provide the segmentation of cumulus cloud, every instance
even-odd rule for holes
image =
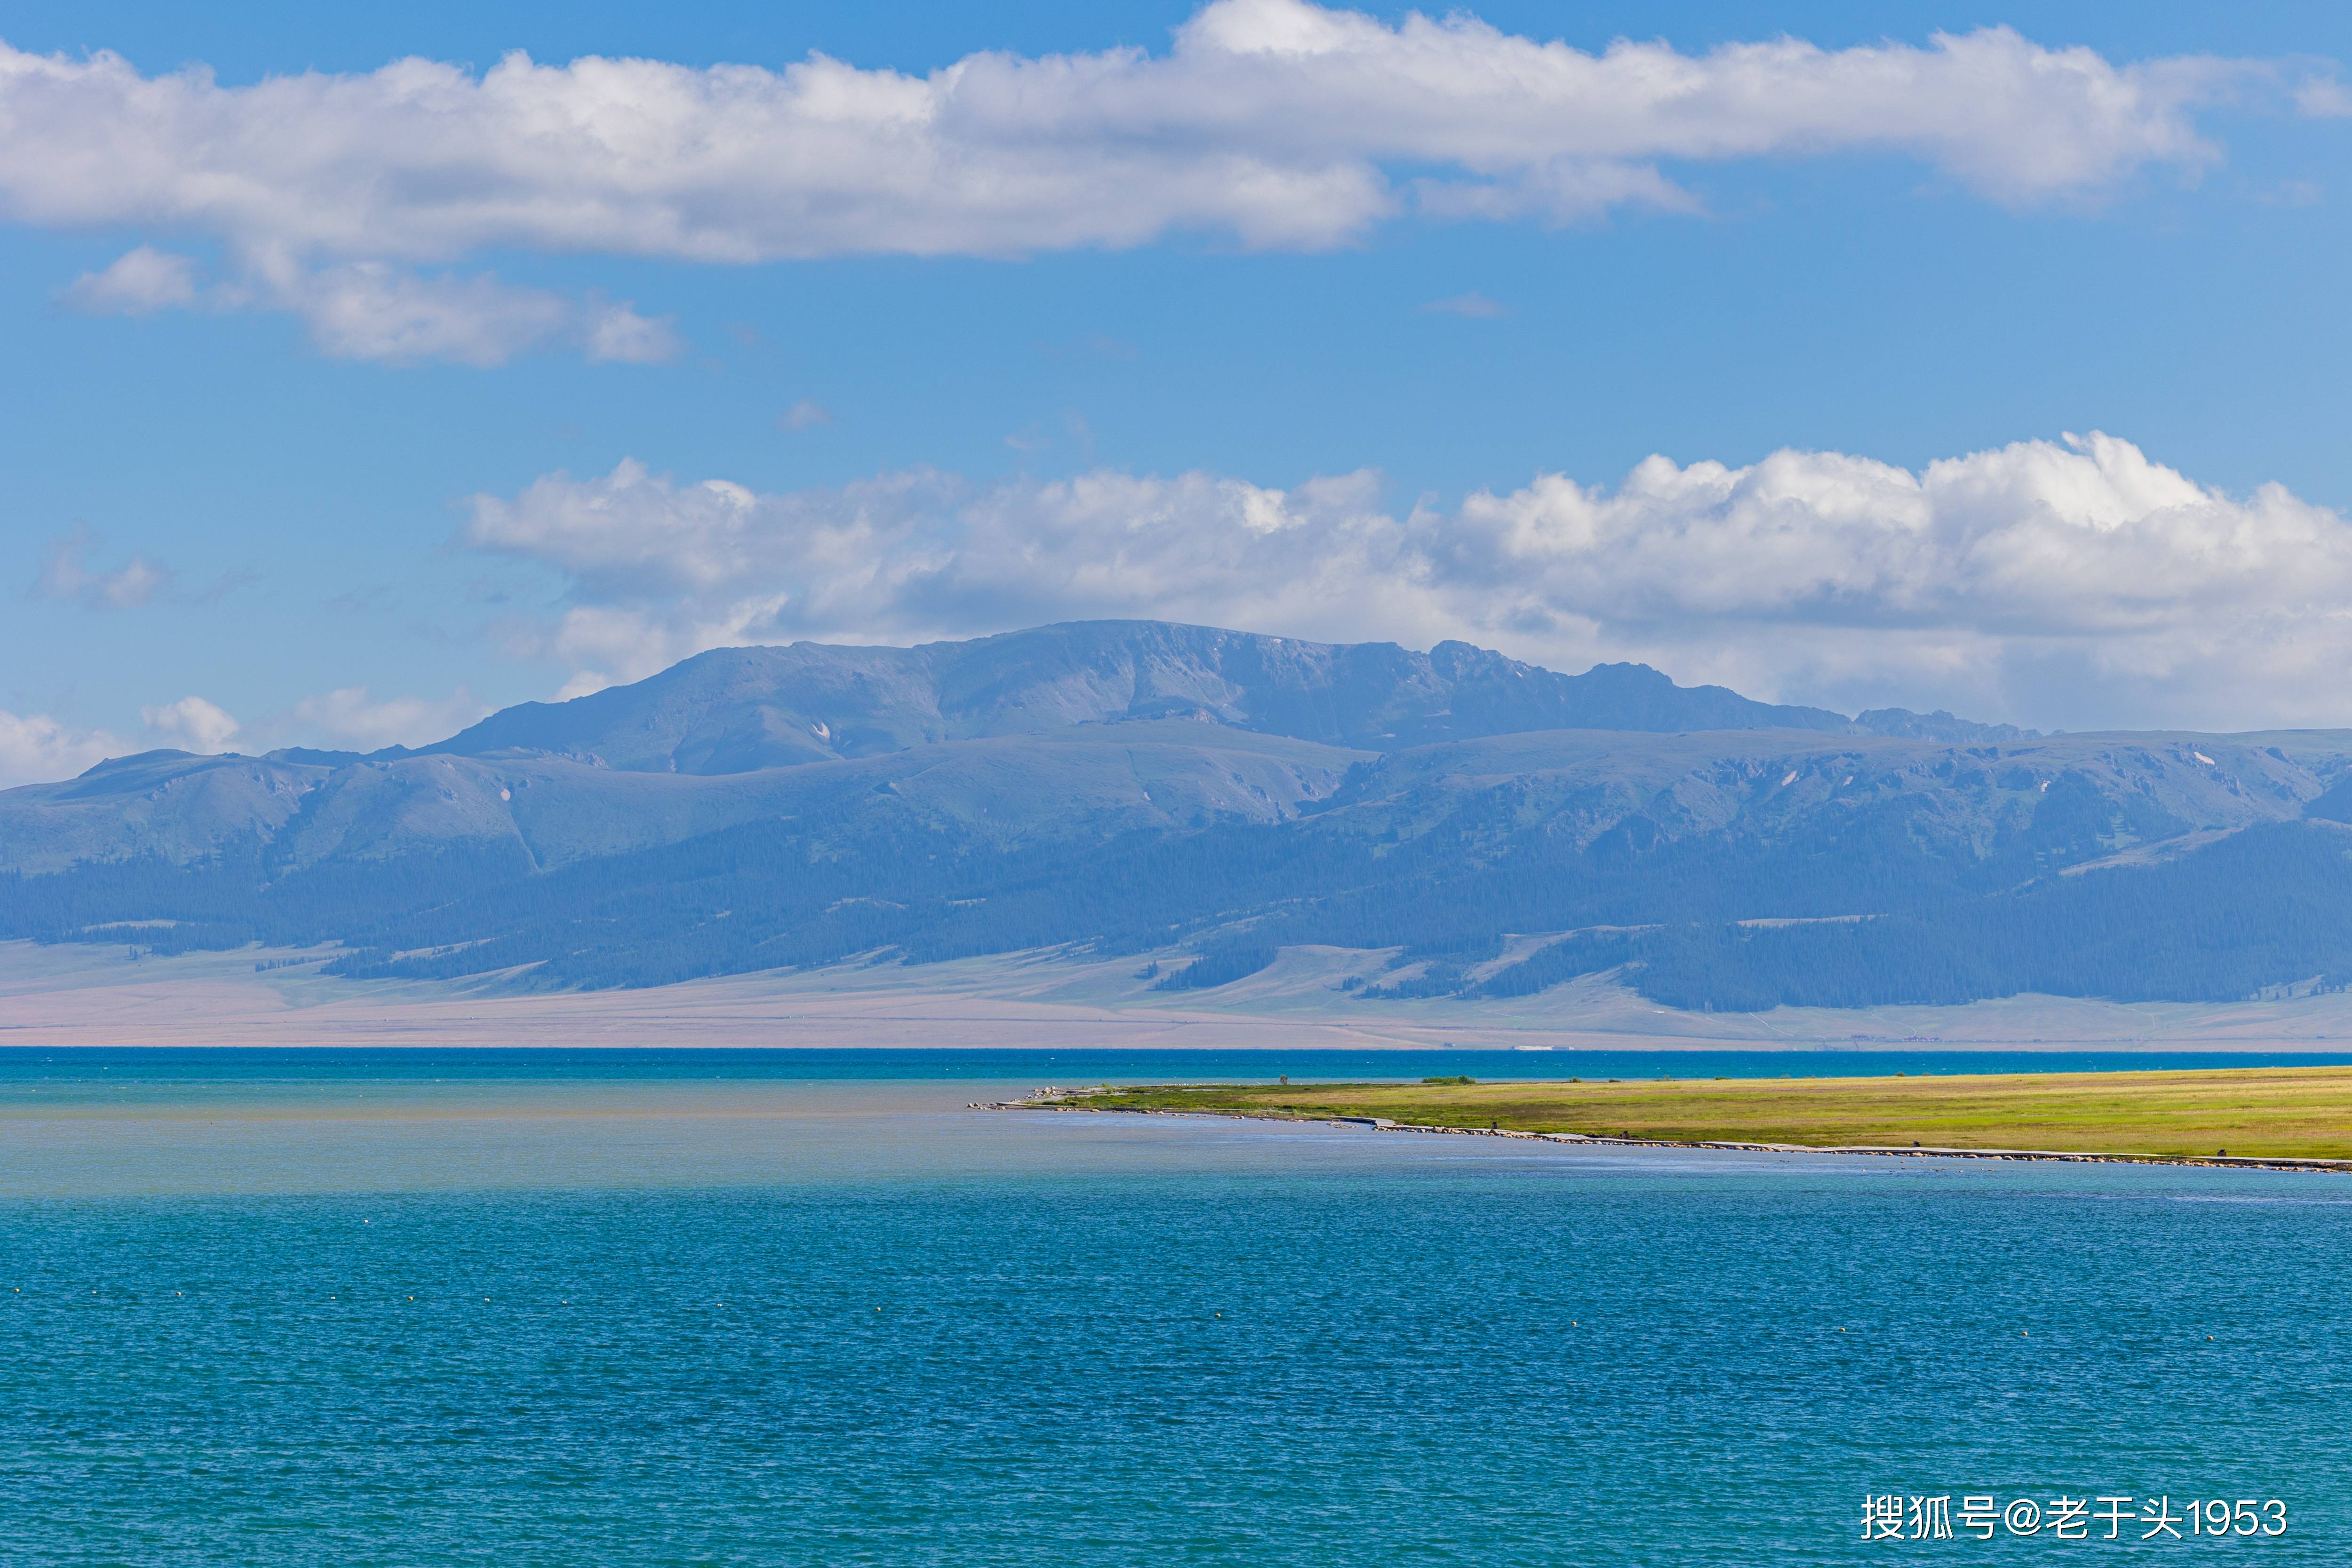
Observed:
[[[91,550],[102,547],[102,538],[79,522],[68,534],[49,541],[44,551],[42,568],[34,590],[36,596],[79,602],[90,608],[132,608],[146,604],[173,580],[173,573],[138,553],[111,572],[91,570],[85,560]]]
[[[143,315],[160,310],[192,305],[196,300],[195,263],[190,258],[141,245],[99,272],[83,274],[64,292],[67,304],[90,314]]]
[[[2214,728],[2352,722],[2352,528],[2274,484],[2239,497],[2198,483],[2119,438],[2094,433],[1937,460],[1918,472],[1844,453],[1782,451],[1748,467],[1650,458],[1612,488],[1548,474],[1521,489],[1397,513],[1372,472],[1318,478],[1284,490],[1200,472],[1160,479],[1098,470],[1073,479],[981,484],[924,469],[832,488],[763,495],[723,479],[684,484],[628,461],[599,479],[548,474],[514,497],[476,496],[466,537],[474,548],[544,563],[567,578],[572,600],[557,618],[521,629],[518,648],[568,663],[575,694],[721,644],[812,637],[865,643],[974,635],[1059,619],[1150,616],[1334,640],[1464,638],[1565,669],[1625,658],[1763,696],[1843,707],[1933,706],[2042,725],[2186,724]]]
[[[310,743],[339,749],[371,751],[395,744],[420,745],[445,738],[487,716],[491,709],[461,686],[446,700],[404,696],[377,700],[366,687],[343,688],[302,699],[270,726]]]
[[[226,751],[242,728],[238,721],[217,706],[201,697],[191,695],[168,704],[142,707],[142,717],[154,745],[208,754]]]
[[[775,426],[780,432],[791,433],[832,424],[833,416],[830,411],[814,399],[802,398],[776,417]]]
[[[117,55],[42,56],[0,47],[0,217],[49,227],[150,227],[215,241],[262,294],[299,310],[338,352],[474,358],[552,335],[555,306],[589,353],[635,362],[676,352],[667,328],[628,311],[472,279],[425,280],[385,269],[447,263],[489,247],[732,263],[874,253],[1012,256],[1076,247],[1133,247],[1180,230],[1225,235],[1251,247],[1328,247],[1399,216],[1568,223],[1624,205],[1694,208],[1669,165],[1858,151],[1915,158],[1990,198],[2016,204],[2095,194],[2152,165],[2192,172],[2218,158],[2195,117],[2217,98],[2258,89],[2312,114],[2338,113],[2343,93],[2326,75],[2252,62],[2180,58],[2117,64],[2085,47],[2048,49],[2005,27],[1829,51],[1790,37],[1693,54],[1623,40],[1597,54],[1506,33],[1461,12],[1388,22],[1299,0],[1214,0],[1181,27],[1165,53],[1127,48],[1034,58],[986,51],[920,76],[813,57],[780,69],[591,58],[548,66],[514,53],[485,72],[415,58],[362,75],[305,74],[224,88],[204,66],[147,77]],[[77,287],[93,308],[153,308],[196,299],[186,261],[142,247]]]
[[[490,274],[425,276],[373,261],[305,271],[283,266],[268,268],[258,301],[301,316],[320,351],[337,357],[404,364],[439,361],[490,367],[550,342],[572,342],[592,360],[646,363],[674,359],[683,347],[667,321],[642,318],[627,304],[596,300],[575,301],[546,290],[508,286]],[[242,304],[257,298],[250,289],[232,289],[223,298]]]
[[[278,248],[257,258],[232,280],[206,283],[193,259],[142,246],[99,272],[85,274],[63,292],[66,304],[89,314],[142,315],[171,307],[224,310],[272,310],[291,312],[303,321],[315,346],[331,356],[399,364],[438,361],[488,367],[549,343],[572,343],[592,361],[651,363],[675,359],[684,347],[670,320],[642,317],[630,303],[593,296],[575,300],[547,290],[507,285],[491,274],[428,274],[375,260],[305,267]]]
[[[593,295],[578,308],[576,331],[585,356],[595,362],[643,364],[666,363],[684,353],[685,343],[676,331],[674,317],[653,319],[637,314],[630,301],[613,302]]]
[[[1086,615],[1153,615],[1224,622],[1328,616],[1324,594],[1372,592],[1403,563],[1401,528],[1378,511],[1376,475],[1312,480],[1287,493],[1196,473],[1165,480],[1101,471],[1062,482],[982,487],[931,470],[909,470],[841,488],[763,496],[723,479],[682,486],[627,460],[601,479],[547,475],[511,500],[475,497],[467,538],[477,547],[553,564],[572,578],[582,600],[525,645],[605,678],[633,679],[712,645],[806,633],[865,640],[987,629]]]
[[[2300,81],[2294,89],[2296,107],[2305,115],[2315,118],[2352,118],[2352,91],[2347,91],[2343,82],[2333,76],[2315,76]]]
[[[76,776],[109,755],[121,755],[131,748],[103,730],[75,730],[45,714],[20,715],[0,710],[0,789],[25,784],[52,782]]]

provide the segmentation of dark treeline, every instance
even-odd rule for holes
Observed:
[[[1218,942],[1205,946],[1197,960],[1160,980],[1152,989],[1167,991],[1205,989],[1221,986],[1258,973],[1273,965],[1281,950],[1268,943],[1241,940]]]

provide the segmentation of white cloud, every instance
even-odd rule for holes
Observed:
[[[103,543],[100,536],[80,523],[68,534],[49,541],[44,551],[43,565],[34,590],[37,596],[80,602],[89,608],[131,608],[144,605],[173,580],[173,573],[138,553],[111,572],[92,571],[84,563],[88,551]]]
[[[193,260],[141,245],[99,272],[82,274],[65,292],[65,300],[74,308],[93,314],[142,315],[163,309],[190,306],[198,298]]]
[[[612,302],[592,298],[582,309],[578,331],[584,353],[591,361],[643,364],[667,363],[677,357],[686,346],[675,331],[675,318],[650,319],[637,314],[629,301]]]
[[[630,304],[593,295],[575,300],[548,290],[507,285],[491,274],[428,274],[372,259],[317,267],[298,261],[281,247],[265,247],[233,280],[203,287],[194,260],[142,245],[98,273],[85,273],[62,293],[66,304],[89,314],[142,315],[171,308],[287,310],[302,320],[315,346],[329,356],[397,364],[445,362],[490,367],[550,343],[571,343],[593,362],[665,363],[684,351],[671,318],[648,319]]]
[[[127,753],[131,749],[107,731],[73,731],[47,714],[19,715],[0,710],[0,788],[25,784],[52,782],[75,776],[107,757]]]
[[[146,733],[137,745],[103,730],[75,731],[43,714],[22,716],[0,710],[0,787],[72,777],[109,756],[121,756],[144,748],[166,747],[206,754],[221,752],[247,734],[247,727],[215,704],[194,695],[139,710]],[[365,687],[353,687],[310,696],[253,728],[277,742],[370,751],[395,744],[421,745],[439,741],[488,715],[492,709],[461,686],[446,700],[398,696],[377,700]]]
[[[365,687],[346,688],[304,698],[268,727],[299,737],[302,742],[330,748],[371,751],[392,745],[422,745],[445,738],[487,716],[491,709],[461,686],[447,699],[433,700],[409,696],[376,700]]]
[[[2192,172],[2219,157],[2195,122],[2199,109],[2231,93],[2260,89],[2314,114],[2336,113],[2344,95],[2326,73],[2189,57],[2119,65],[2085,47],[2047,49],[2006,28],[1828,51],[1790,37],[1685,55],[1662,44],[1620,42],[1597,54],[1510,35],[1462,13],[1385,22],[1297,0],[1214,0],[1179,29],[1166,53],[1123,49],[1034,58],[981,52],[920,77],[814,56],[781,69],[589,58],[553,67],[511,54],[486,72],[412,58],[360,76],[310,73],[225,88],[201,65],[151,78],[110,52],[77,58],[0,48],[0,217],[51,228],[146,227],[218,242],[248,296],[301,311],[330,353],[484,362],[562,334],[595,357],[644,362],[677,352],[670,329],[628,310],[475,279],[424,279],[404,270],[496,248],[736,263],[849,254],[1000,255],[1143,244],[1177,231],[1230,235],[1249,247],[1328,247],[1399,216],[1568,222],[1624,205],[1695,207],[1664,165],[1861,151],[1914,158],[1994,200],[2032,202],[2095,194],[2152,165]],[[152,309],[198,299],[189,263],[144,246],[75,288],[92,308]]]
[[[217,706],[198,696],[190,695],[169,704],[142,707],[141,715],[155,745],[209,754],[226,751],[242,729],[240,722]]]
[[[2332,76],[2315,76],[2301,81],[2294,89],[2294,100],[2299,112],[2313,118],[2352,118],[2352,91],[2347,91],[2344,82]]]
[[[2229,727],[2352,720],[2339,673],[2352,651],[2352,531],[2342,518],[2272,485],[2235,499],[2154,462],[2130,443],[2095,433],[1935,461],[1919,473],[1840,454],[1781,452],[1744,469],[1650,458],[1610,493],[1552,476],[1507,496],[1477,495],[1465,501],[1436,557],[1446,579],[1481,584],[1492,597],[1486,619],[1549,637],[1590,628],[1618,647],[1685,647],[1715,679],[1760,668],[1772,685],[1832,699],[1900,700],[1906,691],[2072,728],[2124,721]]]
[[[639,363],[661,363],[675,357],[683,348],[668,322],[642,317],[626,302],[571,300],[547,290],[507,286],[493,276],[425,276],[374,261],[304,271],[289,267],[274,267],[258,301],[301,315],[320,351],[335,357],[399,363],[443,361],[489,367],[551,342],[572,342],[592,360]],[[252,296],[231,293],[229,297],[244,303]]]
[[[795,432],[833,423],[833,415],[824,405],[812,399],[802,398],[776,417],[775,424],[778,430],[783,432]]]
[[[762,495],[725,480],[682,485],[628,461],[597,479],[549,474],[513,498],[474,497],[467,540],[476,548],[540,562],[566,574],[573,601],[556,621],[524,627],[518,647],[566,661],[583,689],[646,674],[709,646],[807,637],[866,643],[973,635],[1059,619],[1148,616],[1343,641],[1386,637],[1419,646],[1454,636],[1566,669],[1625,658],[1768,697],[1843,706],[1933,706],[2042,725],[2184,724],[2225,728],[2352,722],[2352,527],[2274,485],[2233,498],[2153,461],[2128,442],[2096,434],[1945,458],[1916,472],[1847,454],[1782,451],[1744,468],[1650,458],[1612,489],[1547,475],[1520,489],[1394,514],[1371,472],[1317,479],[1286,490],[1198,473],[1162,479],[1099,471],[1069,480],[982,485],[921,469],[831,489]]]
[[[399,363],[442,360],[484,366],[498,364],[557,333],[565,324],[568,306],[559,297],[540,290],[508,288],[490,277],[425,277],[372,262],[324,268],[311,274],[286,268],[271,291],[271,302],[302,316],[317,346],[331,356]]]
[[[810,632],[857,640],[985,629],[1088,615],[1150,615],[1221,622],[1330,617],[1324,595],[1375,593],[1402,563],[1407,541],[1399,525],[1378,511],[1375,475],[1313,480],[1287,493],[1196,473],[1165,480],[1100,472],[1065,481],[984,489],[928,469],[898,473],[842,488],[763,496],[725,480],[680,487],[627,460],[600,480],[546,475],[512,500],[477,496],[467,536],[474,546],[552,563],[574,578],[583,600],[526,646],[618,679],[635,679],[708,647]]]

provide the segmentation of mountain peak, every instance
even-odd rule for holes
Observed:
[[[1459,641],[1442,642],[1425,655],[1392,643],[1330,644],[1165,622],[1120,620],[1063,623],[979,638],[899,647],[810,643],[712,649],[636,683],[562,703],[529,703],[504,710],[427,752],[476,756],[519,750],[593,758],[623,771],[718,774],[898,752],[926,743],[1139,720],[1188,718],[1252,731],[1376,752],[1533,729],[1611,729],[1655,731],[1769,728],[1843,731],[1849,721],[1823,710],[1759,704],[1721,687],[1683,688],[1648,666],[1616,663],[1569,677]]]

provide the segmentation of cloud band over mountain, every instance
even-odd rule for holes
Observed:
[[[930,470],[903,471],[838,488],[761,495],[730,481],[679,482],[629,461],[596,479],[549,474],[512,497],[475,497],[467,542],[560,572],[567,601],[557,616],[512,628],[516,652],[560,659],[577,672],[570,691],[642,676],[709,646],[796,639],[904,642],[1102,616],[1164,618],[1339,641],[1384,637],[1420,647],[1458,637],[1564,670],[1624,658],[1771,699],[1853,710],[1892,702],[2068,729],[2145,723],[2228,729],[2346,722],[2342,674],[2352,655],[2352,533],[2341,517],[2273,485],[2234,498],[2152,460],[2128,441],[2095,434],[2013,445],[1906,469],[1848,454],[1781,451],[1747,468],[1651,458],[1610,489],[1549,474],[1509,493],[1475,492],[1454,509],[1386,507],[1375,472],[1319,478],[1284,490],[1199,472],[1167,479],[1101,470],[1069,479],[981,484]]]

